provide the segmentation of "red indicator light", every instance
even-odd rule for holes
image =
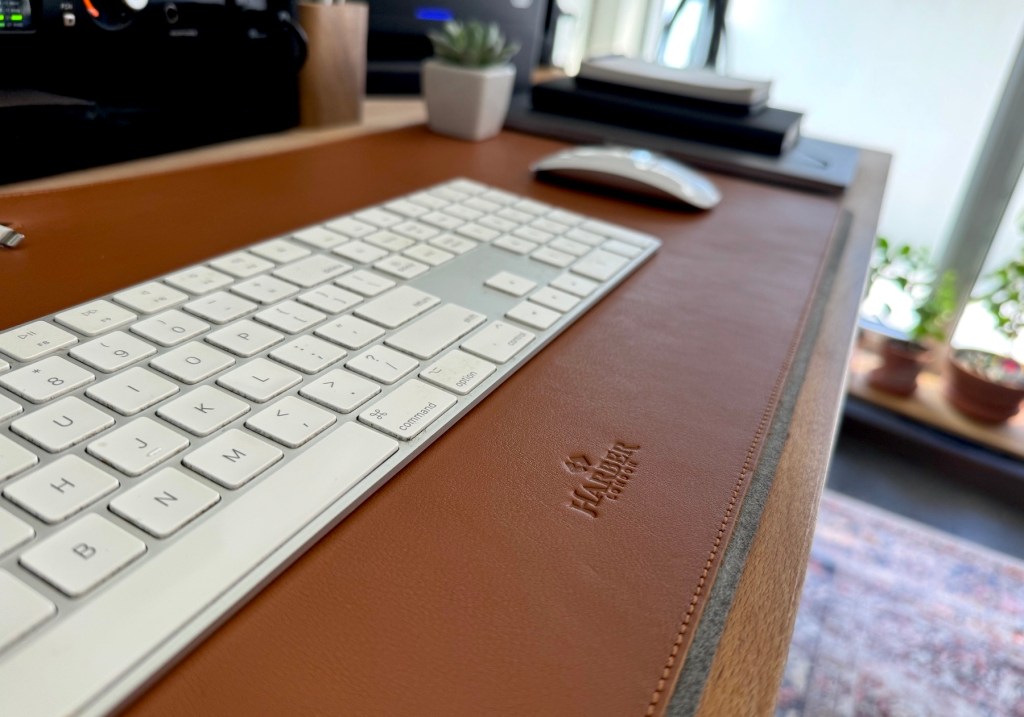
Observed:
[[[94,7],[90,0],[83,0],[86,9],[89,14],[93,17],[98,18],[100,14],[98,10]]]

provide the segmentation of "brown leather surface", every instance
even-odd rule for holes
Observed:
[[[113,184],[0,199],[0,216],[29,235],[22,249],[0,254],[0,326],[10,326],[261,238],[460,174],[649,232],[665,239],[660,253],[481,404],[128,708],[134,715],[227,714],[490,715],[639,715],[662,712],[680,666],[776,402],[837,214],[838,200],[718,176],[724,203],[708,215],[687,214],[534,183],[526,167],[561,144],[511,133],[477,145],[444,139],[417,128],[305,151]],[[618,500],[602,502],[596,520],[569,507],[580,478],[565,463],[581,453],[595,463],[617,442],[635,445],[635,471]]]

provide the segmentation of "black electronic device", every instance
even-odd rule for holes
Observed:
[[[518,42],[522,48],[513,60],[517,70],[516,87],[522,89],[529,87],[531,75],[539,56],[549,0],[369,0],[369,18],[367,92],[374,94],[418,94],[420,90],[420,74],[422,61],[432,55],[432,48],[426,33],[450,20],[496,22],[510,41]]]
[[[2,183],[284,129],[298,124],[298,71],[305,58],[305,37],[294,20],[294,0],[0,0],[0,65],[6,69],[0,78],[0,122],[8,149],[0,171]]]

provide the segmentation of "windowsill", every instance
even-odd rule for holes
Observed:
[[[857,346],[851,360],[848,392],[852,396],[951,434],[977,443],[994,450],[1024,459],[1024,413],[1016,415],[1007,423],[994,426],[979,423],[964,416],[951,406],[943,396],[945,378],[941,373],[944,369],[944,358],[938,361],[938,366],[931,366],[919,376],[917,392],[908,398],[902,398],[871,388],[867,382],[867,375],[881,360],[869,347]]]

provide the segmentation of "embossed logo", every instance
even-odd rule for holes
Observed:
[[[568,506],[572,509],[590,518],[598,518],[606,508],[605,501],[615,501],[619,500],[625,488],[634,477],[638,467],[637,456],[640,446],[619,441],[612,445],[601,460],[596,464],[584,454],[574,454],[564,461],[565,468],[575,476],[582,476],[581,482],[574,486]]]

